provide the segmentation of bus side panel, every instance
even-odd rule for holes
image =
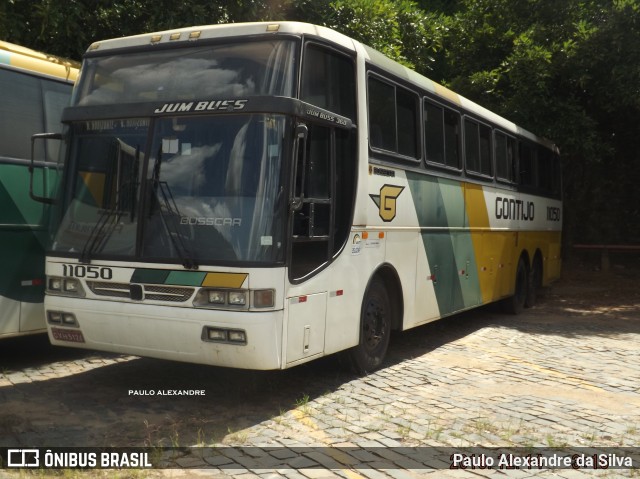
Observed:
[[[285,366],[289,366],[303,359],[310,359],[320,355],[324,352],[325,346],[326,315],[327,305],[327,292],[322,292],[299,297],[288,298],[286,309],[287,324],[286,331],[286,352]]]
[[[543,285],[545,286],[554,281],[560,278],[561,272],[561,232],[549,232],[547,235],[548,248],[547,255],[544,259],[543,280]]]
[[[406,329],[440,317],[438,303],[431,278],[432,274],[420,227],[422,210],[430,204],[434,190],[426,184],[421,184],[429,178],[425,175],[413,177],[402,170],[394,170],[392,175],[385,176],[375,173],[369,176],[369,196],[367,203],[367,224],[373,228],[364,242],[363,252],[368,256],[383,243],[386,247],[384,257],[379,261],[390,265],[397,275],[400,282],[403,316],[399,325],[400,329]],[[378,265],[373,264],[369,271],[373,272]]]
[[[30,199],[28,193],[29,175],[26,165],[2,164],[0,168],[0,203],[3,207],[0,211],[0,263],[4,272],[0,277],[0,296],[2,296],[2,317],[0,331],[4,334],[25,332],[44,329],[44,315],[42,303],[44,296],[44,246],[47,240],[47,234],[44,228],[45,206]],[[26,303],[21,307],[20,302]]]
[[[20,302],[8,298],[4,296],[0,296],[0,311],[2,311],[2,317],[0,321],[0,337],[18,334],[20,330],[20,312],[21,306]]]
[[[425,279],[418,279],[417,274],[417,266],[416,255],[420,256],[421,250],[424,257],[422,243],[419,239],[419,235],[414,231],[392,231],[385,234],[386,242],[386,263],[392,265],[398,275],[401,285],[404,317],[401,318],[400,329],[405,329],[407,324],[413,324],[416,318],[429,314],[429,307],[423,310],[418,307],[416,300],[420,286],[424,286]]]
[[[481,283],[483,285],[483,297],[485,303],[498,300],[504,298],[513,294],[515,269],[514,253],[515,249],[517,233],[504,231],[494,231],[483,234],[483,250],[487,252],[487,256],[484,262],[479,265],[479,273],[481,276]]]
[[[560,276],[561,259],[560,255],[561,241],[561,232],[562,202],[557,199],[541,197],[488,187],[483,187],[484,195],[492,237],[504,235],[503,261],[499,262],[504,266],[502,289],[502,297],[514,294],[516,267],[520,257],[524,252],[528,256],[530,268],[538,249],[542,257],[543,271],[543,285],[547,285]]]
[[[305,282],[290,286],[286,294],[287,301],[297,296],[324,293],[326,297],[326,319],[324,335],[324,354],[331,354],[357,345],[359,341],[360,315],[365,290],[372,273],[384,260],[386,248],[386,239],[379,240],[376,232],[374,240],[364,239],[362,231],[352,231],[345,247],[330,266]],[[299,323],[303,320],[290,316],[294,313],[290,311],[286,324]],[[286,362],[291,362],[287,357]]]

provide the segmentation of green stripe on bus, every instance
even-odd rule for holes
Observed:
[[[460,284],[455,269],[455,259],[453,246],[451,237],[448,232],[442,231],[443,232],[426,233],[422,234],[422,238],[431,272],[434,278],[434,290],[438,304],[439,311],[442,316],[449,314],[464,307],[463,297]]]
[[[176,271],[171,271],[164,284],[188,286],[200,286],[202,283],[207,273],[205,272],[198,272]]]
[[[131,280],[132,283],[157,284],[164,284],[170,272],[171,271],[166,270],[150,269],[136,269],[133,274]]]
[[[131,280],[132,283],[154,284],[161,284],[187,286],[200,286],[202,283],[207,273],[205,272],[177,271],[154,269],[136,269],[133,274]]]
[[[462,185],[459,181],[406,172],[420,227],[430,228],[421,234],[430,270],[435,280],[433,284],[439,311],[442,316],[479,304],[481,297],[474,250],[470,232],[457,230],[468,227]]]

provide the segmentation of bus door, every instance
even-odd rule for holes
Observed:
[[[299,124],[296,131],[296,157],[294,167],[294,176],[293,197],[291,201],[292,221],[291,229],[292,233],[290,272],[294,280],[303,280],[330,260],[333,244],[333,223],[332,218],[334,211],[332,180],[335,160],[332,150],[332,130],[325,126]],[[287,362],[295,361],[324,351],[324,335],[326,315],[327,291],[319,291],[307,295],[289,298],[289,318],[287,342]]]
[[[349,56],[310,41],[305,46],[300,99],[319,108],[307,107],[307,117],[300,119],[295,131],[294,157],[290,214],[291,247],[289,257],[289,280],[293,283],[303,283],[320,271],[340,252],[348,237],[353,213],[357,151],[356,144],[357,134],[351,123],[355,118],[355,64]],[[325,329],[328,297],[327,286],[317,285],[304,296],[288,298],[288,313],[286,363],[323,353],[325,346]]]

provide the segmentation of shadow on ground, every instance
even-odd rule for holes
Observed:
[[[339,356],[332,356],[284,371],[260,372],[228,369],[148,359],[135,358],[67,376],[21,383],[0,388],[0,446],[184,446],[222,441],[224,437],[273,418],[308,401],[338,389],[356,378],[343,364]],[[605,335],[640,332],[640,292],[628,275],[614,275],[604,282],[596,272],[579,271],[567,275],[553,288],[546,291],[539,305],[519,316],[503,315],[490,306],[462,314],[394,335],[385,368],[419,356],[487,327],[506,327],[528,334],[554,334],[571,337],[590,334]],[[0,350],[0,372],[7,374],[18,372],[29,374],[46,365],[116,358],[111,355],[50,346],[45,335],[3,341]],[[160,395],[160,391],[204,390],[204,396]]]

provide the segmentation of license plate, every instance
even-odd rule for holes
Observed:
[[[53,327],[51,331],[53,338],[60,341],[83,343],[85,342],[82,332],[79,330],[62,329]]]

